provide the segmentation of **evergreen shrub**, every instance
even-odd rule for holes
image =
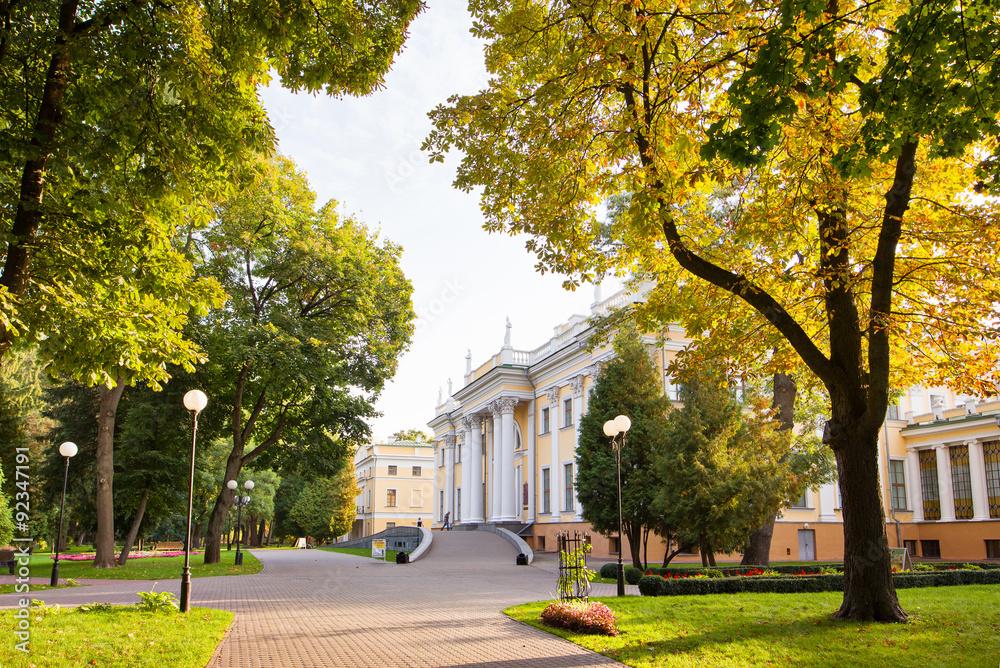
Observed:
[[[629,566],[624,569],[624,578],[627,583],[633,585],[638,584],[639,580],[644,576],[644,572],[640,569],[633,566]]]
[[[606,563],[600,567],[600,577],[606,579],[617,579],[617,563]]]

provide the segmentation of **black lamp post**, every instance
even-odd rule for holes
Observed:
[[[619,528],[619,533],[617,581],[617,596],[625,596],[624,579],[624,571],[622,558],[623,548],[623,532],[621,486],[621,449],[625,441],[625,435],[631,426],[631,421],[626,415],[619,415],[615,419],[606,421],[603,427],[604,433],[611,438],[611,443],[616,455],[618,492]],[[617,434],[621,434],[621,440],[616,440]]]
[[[241,538],[243,534],[242,525],[242,508],[248,505],[250,501],[249,494],[241,498],[237,495],[234,501],[238,508],[237,535],[237,552],[235,556],[235,565],[240,567],[243,563],[243,556],[240,548],[241,544]],[[227,488],[236,492],[238,484],[234,479],[227,482]],[[254,486],[254,481],[248,480],[243,484],[248,493]]]
[[[183,396],[183,404],[192,414],[192,436],[189,491],[189,498],[185,546],[185,558],[182,576],[180,594],[180,611],[185,613],[190,610],[190,589],[191,585],[190,576],[191,522],[193,507],[193,495],[195,464],[195,455],[197,424],[197,416],[207,405],[207,396],[201,390],[190,390]]]
[[[64,477],[64,481],[60,511],[59,529],[56,537],[55,546],[55,558],[51,574],[50,585],[54,587],[58,585],[59,555],[59,548],[62,536],[63,518],[66,490],[68,478],[69,459],[78,453],[78,447],[73,442],[64,442],[59,447],[59,453],[66,458],[66,463]]]

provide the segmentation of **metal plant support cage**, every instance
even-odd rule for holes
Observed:
[[[572,532],[558,532],[557,537],[559,560],[559,600],[580,600],[588,602],[591,589],[590,581],[587,575],[587,564],[586,555],[590,548],[590,535],[585,533],[576,531]]]

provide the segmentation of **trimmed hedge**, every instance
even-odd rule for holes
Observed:
[[[600,577],[606,579],[617,579],[617,563],[606,563],[601,566],[600,571]]]
[[[795,593],[833,591],[843,591],[843,574],[830,574],[826,575],[810,575],[787,578],[769,577],[740,577],[701,579],[689,578],[669,579],[658,576],[645,576],[640,581],[640,593],[647,596],[699,595],[749,592],[754,593]],[[952,570],[918,573],[893,573],[895,588],[931,587],[976,584],[1000,584],[1000,569],[982,570]]]
[[[640,569],[633,566],[629,566],[624,569],[624,578],[627,583],[635,586],[644,575],[644,572]],[[614,576],[616,579],[617,575]]]

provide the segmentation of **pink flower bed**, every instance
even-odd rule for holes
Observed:
[[[156,557],[171,557],[184,555],[184,551],[165,551],[163,552],[132,552],[128,555],[128,559],[136,559]],[[95,558],[95,553],[81,553],[77,554],[68,554],[59,556],[59,560],[76,561],[91,561]],[[195,555],[202,554],[196,551],[189,554]],[[55,559],[55,555],[50,555],[50,558]]]
[[[592,602],[584,604],[578,603],[561,603],[555,602],[546,607],[541,614],[541,620],[543,624],[557,628],[561,628],[582,633],[597,634],[617,636],[616,616],[604,603]]]

